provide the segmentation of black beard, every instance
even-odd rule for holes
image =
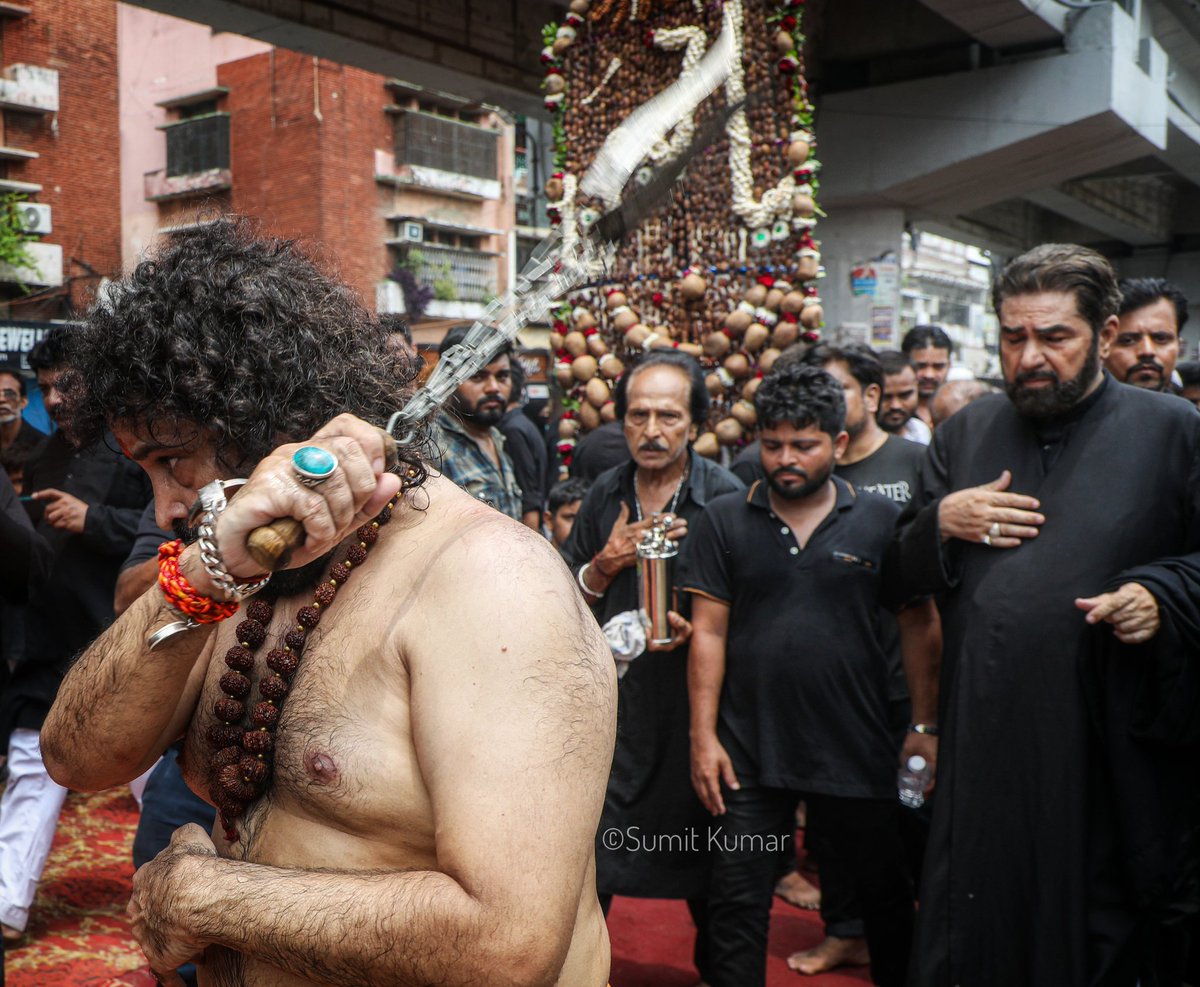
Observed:
[[[481,426],[491,427],[497,425],[501,420],[505,413],[505,408],[502,406],[491,405],[482,410],[477,410],[472,414],[463,416]]]
[[[1128,384],[1146,389],[1162,392],[1168,390],[1169,378],[1164,367],[1156,361],[1147,363],[1140,362],[1132,366],[1127,373],[1124,382]],[[1145,383],[1136,382],[1131,379],[1135,373],[1149,369],[1156,371],[1158,379],[1157,383],[1152,385]]]
[[[272,576],[267,591],[274,596],[287,597],[315,588],[334,554],[335,549],[299,568],[277,570]],[[177,518],[172,521],[173,534],[186,545],[194,544],[199,538],[198,531],[189,527],[185,519]]]
[[[1020,415],[1037,420],[1049,420],[1063,415],[1083,398],[1099,370],[1098,335],[1094,334],[1093,341],[1083,366],[1076,376],[1066,381],[1060,381],[1051,371],[1029,374],[1018,374],[1013,381],[1005,381],[1005,390]],[[1052,379],[1050,386],[1033,390],[1029,390],[1020,386],[1029,379]]]
[[[299,568],[278,570],[272,576],[267,590],[281,598],[291,596],[315,588],[334,554],[335,549]]]
[[[772,490],[782,498],[790,501],[801,500],[811,495],[821,488],[829,478],[833,470],[832,462],[827,469],[814,476],[802,471],[789,468],[780,468],[768,475],[768,482]],[[777,483],[776,477],[786,474],[805,477],[805,482],[797,486],[788,486]]]

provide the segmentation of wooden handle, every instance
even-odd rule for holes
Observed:
[[[302,523],[292,518],[282,518],[253,530],[246,541],[246,552],[268,573],[287,565],[293,551],[304,543],[305,535]],[[398,461],[397,445],[393,437],[382,429],[378,429],[385,439],[385,471],[394,469]]]
[[[247,552],[264,571],[271,572],[287,564],[294,549],[303,544],[305,537],[303,525],[293,518],[280,519],[252,531],[246,542]]]

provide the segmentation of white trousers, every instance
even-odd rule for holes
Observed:
[[[17,728],[11,735],[8,751],[9,781],[0,801],[0,923],[22,931],[26,928],[30,908],[47,859],[67,790],[53,781],[47,773],[41,755],[38,731]]]

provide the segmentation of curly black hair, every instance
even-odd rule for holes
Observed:
[[[369,313],[351,289],[326,274],[291,241],[260,236],[248,220],[225,218],[163,241],[128,277],[110,287],[69,340],[71,432],[86,440],[98,439],[113,423],[131,423],[172,435],[181,427],[198,426],[213,433],[218,457],[229,468],[253,465],[282,442],[303,440],[341,412],[350,412],[380,427],[410,395],[420,366],[387,346],[390,328]],[[400,449],[409,486],[423,482],[427,434],[423,426],[415,442]]]
[[[829,374],[817,366],[790,361],[781,365],[779,360],[754,393],[754,403],[760,428],[770,428],[783,424],[789,424],[799,430],[815,425],[822,431],[834,437],[844,429],[846,409],[843,387]]]

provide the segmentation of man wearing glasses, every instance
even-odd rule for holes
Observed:
[[[0,459],[8,469],[19,494],[19,476],[12,477],[13,467],[19,469],[32,450],[44,438],[44,434],[23,419],[23,412],[28,404],[27,385],[24,377],[16,367],[8,365],[0,365]]]

